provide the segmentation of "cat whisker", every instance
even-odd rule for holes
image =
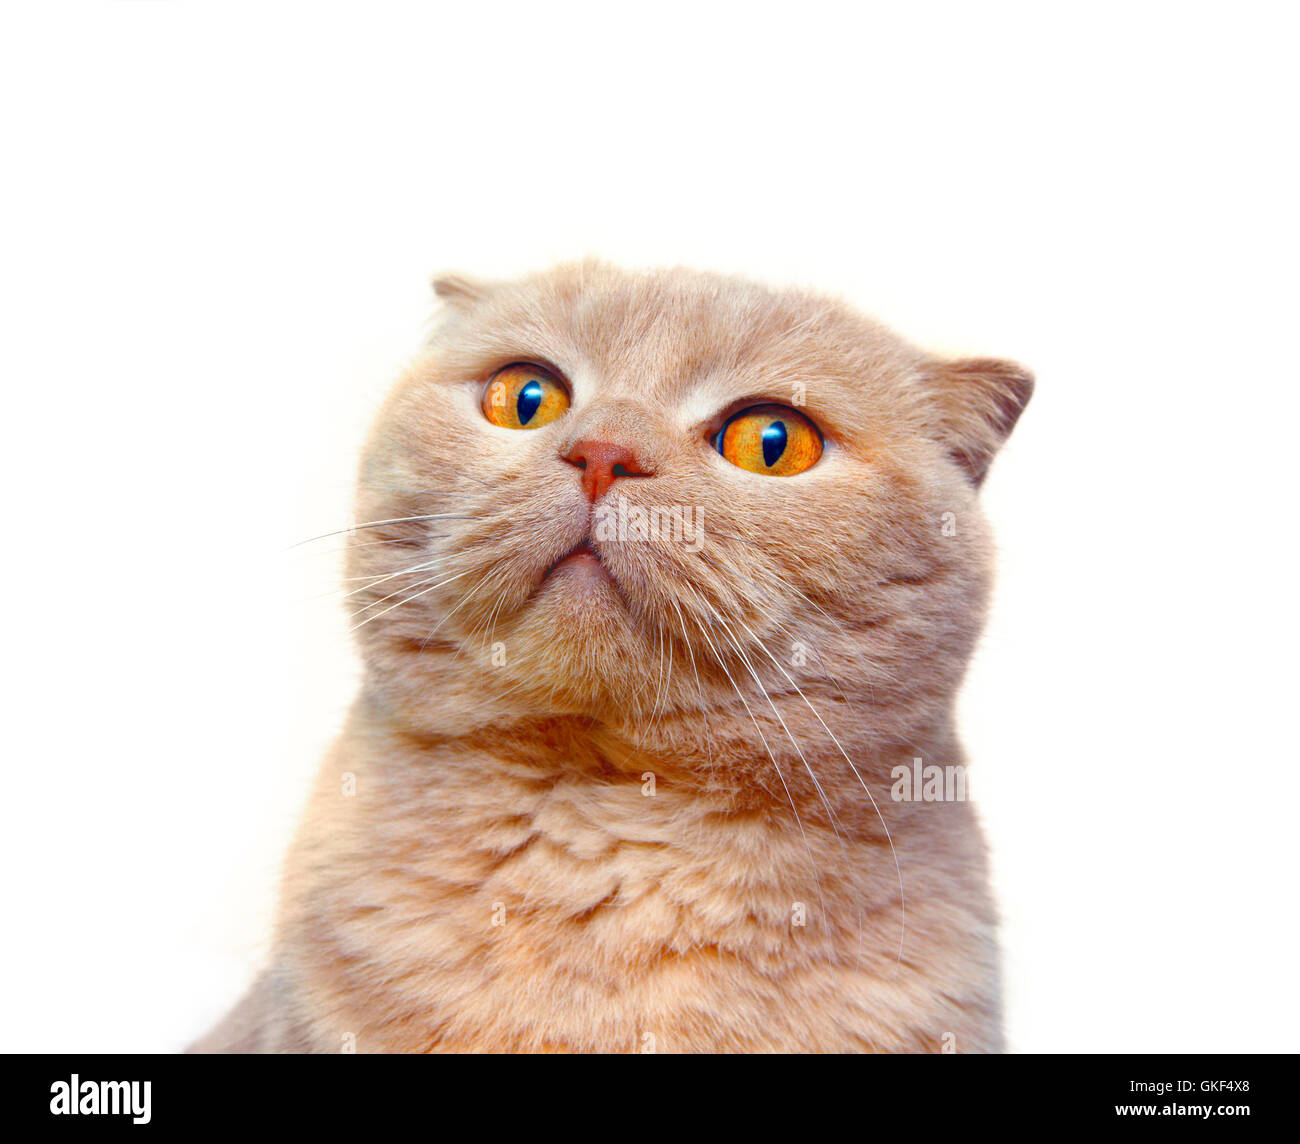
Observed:
[[[744,580],[754,588],[765,601],[774,605],[773,612],[784,611],[784,601],[775,600],[767,586],[761,584],[737,570],[731,570],[730,574]],[[837,679],[827,668],[825,657],[820,648],[814,645],[810,647],[820,662],[823,675],[833,686],[842,700],[851,705],[851,701]],[[798,589],[774,571],[768,569],[766,574],[783,588],[803,599],[819,611],[822,611]],[[793,643],[798,641],[797,633],[792,632],[787,624],[778,619],[773,619],[777,627]],[[721,566],[705,557],[707,562],[722,571]]]
[[[398,571],[368,577],[364,576],[347,578],[346,582],[366,579],[367,583],[342,594],[344,599],[372,589],[381,584],[396,578],[416,574],[446,563],[456,558],[460,553],[453,553],[443,555]]]
[[[666,705],[668,701],[672,682],[673,662],[673,649],[670,638],[670,633],[662,622],[656,618],[657,633],[660,651],[659,682],[662,690],[657,690],[655,702],[651,715],[652,727],[662,720],[667,711]],[[660,708],[661,698],[665,705],[664,709]]]
[[[659,666],[656,687],[655,701],[651,711],[651,725],[653,726],[659,711],[660,702],[664,694],[664,650],[665,646],[664,631],[662,625],[656,623],[657,657]],[[669,670],[671,673],[671,652],[669,658]]]
[[[350,534],[359,530],[384,526],[385,525],[437,519],[478,519],[478,514],[421,514],[410,516],[384,519],[360,523],[346,528],[329,532],[303,540],[289,546],[291,550],[313,542],[335,536]]]
[[[349,630],[354,631],[401,606],[425,595],[446,584],[470,574],[472,570],[468,570],[441,581],[432,586],[417,593],[364,620]]]
[[[680,607],[674,598],[669,595],[669,600],[677,614],[683,642],[687,650],[695,682],[699,706],[699,714],[705,728],[707,744],[706,755],[711,772],[715,769],[711,727],[705,711],[706,704],[698,670],[693,652],[692,642],[688,637],[684,617]]]
[[[339,556],[360,548],[384,545],[403,545],[411,547],[420,547],[427,538],[444,538],[447,534],[430,532],[417,536],[393,538],[369,541],[344,541],[340,546],[332,548],[324,547],[313,548],[302,554],[313,556],[328,555]]]
[[[896,965],[896,974],[900,968],[905,936],[905,895],[900,863],[889,829],[875,797],[856,766],[818,711],[779,661],[768,650],[762,642],[742,621],[736,620],[748,631],[759,647],[783,674],[834,743],[867,795],[888,841],[895,866],[899,890],[900,912],[900,939]],[[859,964],[861,956],[861,942],[859,952]]]
[[[822,786],[795,737],[786,723],[749,660],[740,642],[720,615],[716,617],[722,625],[746,668],[763,694],[808,774],[827,813],[847,870],[850,862],[847,846],[839,828],[839,821]],[[860,902],[857,911],[859,931],[859,962],[864,938],[864,923]]]
[[[432,495],[439,494],[446,495],[450,490],[453,496],[455,492],[446,488],[436,489],[417,489],[406,486],[399,486],[368,482],[358,482],[356,486],[383,491],[390,491],[412,495]],[[493,488],[492,483],[462,470],[454,472],[457,479],[464,479],[476,482],[486,488]]]
[[[733,617],[736,623],[742,626],[757,646],[773,663],[812,712],[843,756],[866,793],[886,835],[896,869],[900,893],[900,938],[899,949],[896,961],[896,973],[901,966],[901,960],[905,937],[905,901],[901,869],[896,851],[886,822],[874,796],[845,750],[806,695],[785,668],[767,648],[760,637],[738,616]],[[777,713],[778,718],[808,771],[825,806],[826,800],[821,787],[798,746],[794,740],[784,722]],[[802,598],[825,616],[826,613],[798,589],[773,573],[773,576],[781,582],[783,586]],[[758,590],[766,600],[771,601],[771,594],[766,588],[733,569],[734,574],[746,580]],[[732,640],[756,683],[762,689],[761,682],[741,649],[733,634]],[[863,945],[863,933],[861,913],[859,910],[859,950],[858,959],[860,964]],[[843,691],[833,677],[826,673],[827,677],[842,695]],[[724,572],[717,563],[701,554],[707,563]],[[788,630],[777,621],[782,630]],[[832,812],[832,825],[834,826],[834,816]],[[719,621],[726,622],[718,615]],[[831,813],[829,805],[827,805],[828,813]],[[843,839],[840,844],[843,848]],[[774,714],[776,710],[773,704]]]
[[[852,636],[837,619],[828,613],[802,591],[769,567],[766,572],[771,579],[776,581],[784,588],[801,599],[837,628],[841,635],[847,640],[852,640]],[[771,600],[771,596],[764,587],[735,569],[724,569],[715,561],[700,553],[700,557],[723,574],[744,579],[760,591],[766,599]],[[873,668],[891,680],[895,678],[892,673],[887,673],[871,660],[866,660]],[[842,698],[849,702],[837,680],[827,672],[827,677],[840,692]],[[874,689],[868,681],[867,686],[874,703]],[[779,625],[789,636],[794,636],[784,625]],[[818,650],[817,654],[824,664],[824,658]]]
[[[702,623],[696,618],[696,625],[747,713],[780,781],[800,832],[816,887],[822,920],[826,924],[827,914],[819,870],[804,826],[791,791],[775,755],[762,730],[748,702],[718,649]],[[687,588],[702,606],[710,611],[714,610],[694,590],[693,586],[686,582]]]
[[[497,570],[499,562],[494,562],[485,575],[477,582],[471,588],[451,610],[444,614],[442,618],[429,633],[422,642],[422,648],[425,648],[446,620],[456,613]],[[466,572],[461,575],[470,574]]]
[[[813,771],[796,739],[776,706],[740,642],[724,618],[715,612],[715,617],[735,649],[738,656],[772,710],[808,774],[826,810],[832,826],[838,836],[839,820],[828,800],[823,787]]]
[[[496,614],[506,598],[506,588],[503,587],[493,607],[484,618],[474,625],[460,645],[453,656],[451,662],[455,663],[481,630],[485,633],[485,650],[490,651],[492,644]]]
[[[506,597],[506,592],[504,587],[491,614],[490,625],[488,635],[488,642],[490,646],[493,643],[498,616],[501,608],[504,604]]]
[[[314,599],[330,599],[345,600],[376,587],[380,584],[395,578],[419,573],[448,562],[460,553],[450,553],[405,569],[383,574],[379,573],[343,578],[342,584],[364,581],[360,586],[349,590],[335,588],[314,597]],[[417,585],[405,585],[409,588]]]
[[[441,573],[435,574],[412,584],[403,585],[387,595],[379,598],[361,606],[350,614],[349,618],[354,618],[386,601],[410,592],[436,580]]]

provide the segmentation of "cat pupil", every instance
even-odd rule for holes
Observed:
[[[519,423],[524,426],[529,422],[536,412],[542,401],[542,390],[538,381],[532,380],[522,387],[517,398],[517,412]]]
[[[765,465],[770,468],[782,455],[786,447],[788,434],[784,422],[776,420],[763,430],[761,436],[764,461]]]

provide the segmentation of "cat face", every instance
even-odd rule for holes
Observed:
[[[1030,395],[1032,381],[1017,367],[993,361],[938,362],[833,300],[683,271],[636,274],[586,262],[513,283],[482,285],[448,277],[435,284],[445,304],[436,336],[385,404],[364,456],[349,564],[357,629],[372,681],[389,702],[415,713],[449,688],[461,697],[458,718],[567,714],[645,723],[661,716],[729,707],[795,688],[829,697],[868,696],[880,733],[906,734],[907,725],[949,701],[979,627],[988,578],[988,547],[975,493],[988,464]]]

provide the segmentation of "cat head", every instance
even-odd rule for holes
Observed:
[[[631,273],[588,261],[510,283],[442,277],[434,285],[442,304],[432,341],[388,398],[364,454],[349,562],[356,627],[375,694],[416,722],[471,725],[505,718],[571,714],[641,725],[690,712],[737,711],[795,689],[835,702],[863,699],[873,734],[902,735],[949,704],[981,622],[989,577],[989,548],[976,491],[1030,396],[1033,379],[1020,367],[996,360],[945,361],[928,356],[880,325],[823,296],[683,270]]]

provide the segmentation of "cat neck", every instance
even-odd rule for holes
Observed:
[[[910,726],[906,735],[890,734],[880,723],[842,709],[822,715],[804,696],[773,696],[766,707],[709,712],[662,712],[642,719],[561,714],[519,715],[462,731],[451,716],[444,724],[428,719],[411,720],[371,696],[363,696],[357,711],[363,725],[387,738],[394,768],[467,770],[485,785],[494,774],[513,781],[522,777],[534,783],[606,787],[625,784],[653,797],[665,792],[706,801],[718,813],[752,813],[776,808],[820,818],[857,817],[876,799],[886,799],[904,768],[910,777],[917,767],[961,768],[962,756],[954,736],[951,713],[944,709],[923,726]]]

